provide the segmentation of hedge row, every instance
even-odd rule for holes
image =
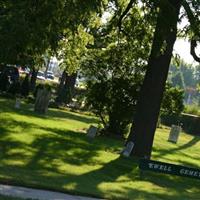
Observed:
[[[179,116],[175,115],[162,115],[161,118],[161,123],[168,126],[171,126],[172,124],[177,125],[181,125],[183,130],[188,133],[194,135],[199,135],[200,137],[200,117],[195,115],[185,114],[187,113],[183,113]]]

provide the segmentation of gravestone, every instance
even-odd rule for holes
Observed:
[[[179,136],[181,131],[181,127],[176,125],[172,125],[168,140],[170,142],[172,142],[177,143],[178,139]]]
[[[45,114],[47,112],[50,98],[51,94],[50,90],[49,90],[45,88],[40,88],[42,89],[38,89],[36,98],[35,102],[35,106],[34,108],[35,112],[42,113],[40,114]]]
[[[16,98],[15,107],[16,109],[20,109],[20,106],[21,102],[20,98]]]
[[[121,154],[126,157],[129,157],[131,153],[134,146],[134,143],[131,141],[129,141],[126,145],[124,149],[123,149]]]
[[[87,131],[87,136],[90,138],[95,138],[95,137],[97,134],[98,128],[92,125],[91,125]]]

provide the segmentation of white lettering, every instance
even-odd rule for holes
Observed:
[[[152,163],[148,163],[150,169],[151,168],[152,169],[154,164]]]
[[[158,169],[159,167],[159,165],[158,164],[154,164],[154,169]]]
[[[165,165],[164,167],[164,165],[160,165],[159,169],[162,170],[164,170]]]
[[[171,172],[172,170],[170,165],[167,169],[167,171]]]
[[[189,175],[189,170],[185,170],[185,175]]]
[[[194,172],[195,171],[189,171],[189,175],[193,176]]]
[[[198,176],[198,174],[199,174],[196,170],[193,175],[194,176]]]

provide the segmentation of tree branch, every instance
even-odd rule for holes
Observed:
[[[197,21],[193,13],[193,12],[190,7],[186,0],[183,0],[182,3],[183,6],[185,10],[189,20],[191,28],[192,28],[192,30],[197,37],[197,35],[199,36],[200,34],[198,29],[199,29],[197,25],[199,22],[200,21]]]
[[[133,2],[134,4],[136,0],[130,0],[130,1],[126,8],[120,17],[118,23],[119,30],[121,30],[122,21],[124,17],[125,17],[132,7],[133,6]]]
[[[189,5],[186,1],[187,0],[184,0],[182,3],[183,6],[187,14],[190,24],[192,30],[194,34],[193,38],[191,39],[190,48],[190,53],[193,57],[195,61],[200,62],[200,57],[198,57],[195,51],[195,49],[197,45],[197,40],[200,40],[200,32],[199,27],[200,21],[196,19]]]
[[[200,63],[200,57],[198,57],[195,51],[195,49],[197,45],[197,41],[195,40],[191,40],[190,46],[191,44],[190,49],[190,54],[193,56],[194,60]]]

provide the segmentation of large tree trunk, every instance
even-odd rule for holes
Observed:
[[[49,69],[50,62],[50,58],[49,57],[46,64],[45,72],[44,73],[46,79],[47,77],[47,73]]]
[[[74,97],[74,92],[77,75],[77,71],[76,73],[74,73],[70,75],[69,74],[66,78],[66,86],[67,92],[66,103],[69,104],[72,100],[73,95]]]
[[[64,93],[63,89],[65,84],[66,76],[66,71],[63,71],[60,81],[57,92],[57,96],[56,101],[59,105],[60,104],[63,102],[63,93]]]
[[[58,90],[57,102],[58,104],[67,103],[67,104],[71,102],[74,91],[76,79],[77,77],[77,73],[73,73],[72,75],[68,75],[65,70],[62,75],[61,80],[59,85]]]
[[[162,5],[157,19],[157,23],[150,57],[148,63],[147,70],[136,109],[136,113],[135,117],[128,140],[134,142],[134,147],[132,153],[133,156],[146,158],[150,158],[152,149],[153,141],[160,109],[162,99],[169,68],[169,65],[171,60],[173,48],[176,39],[178,18],[181,4],[181,0],[166,0],[166,5]]]

